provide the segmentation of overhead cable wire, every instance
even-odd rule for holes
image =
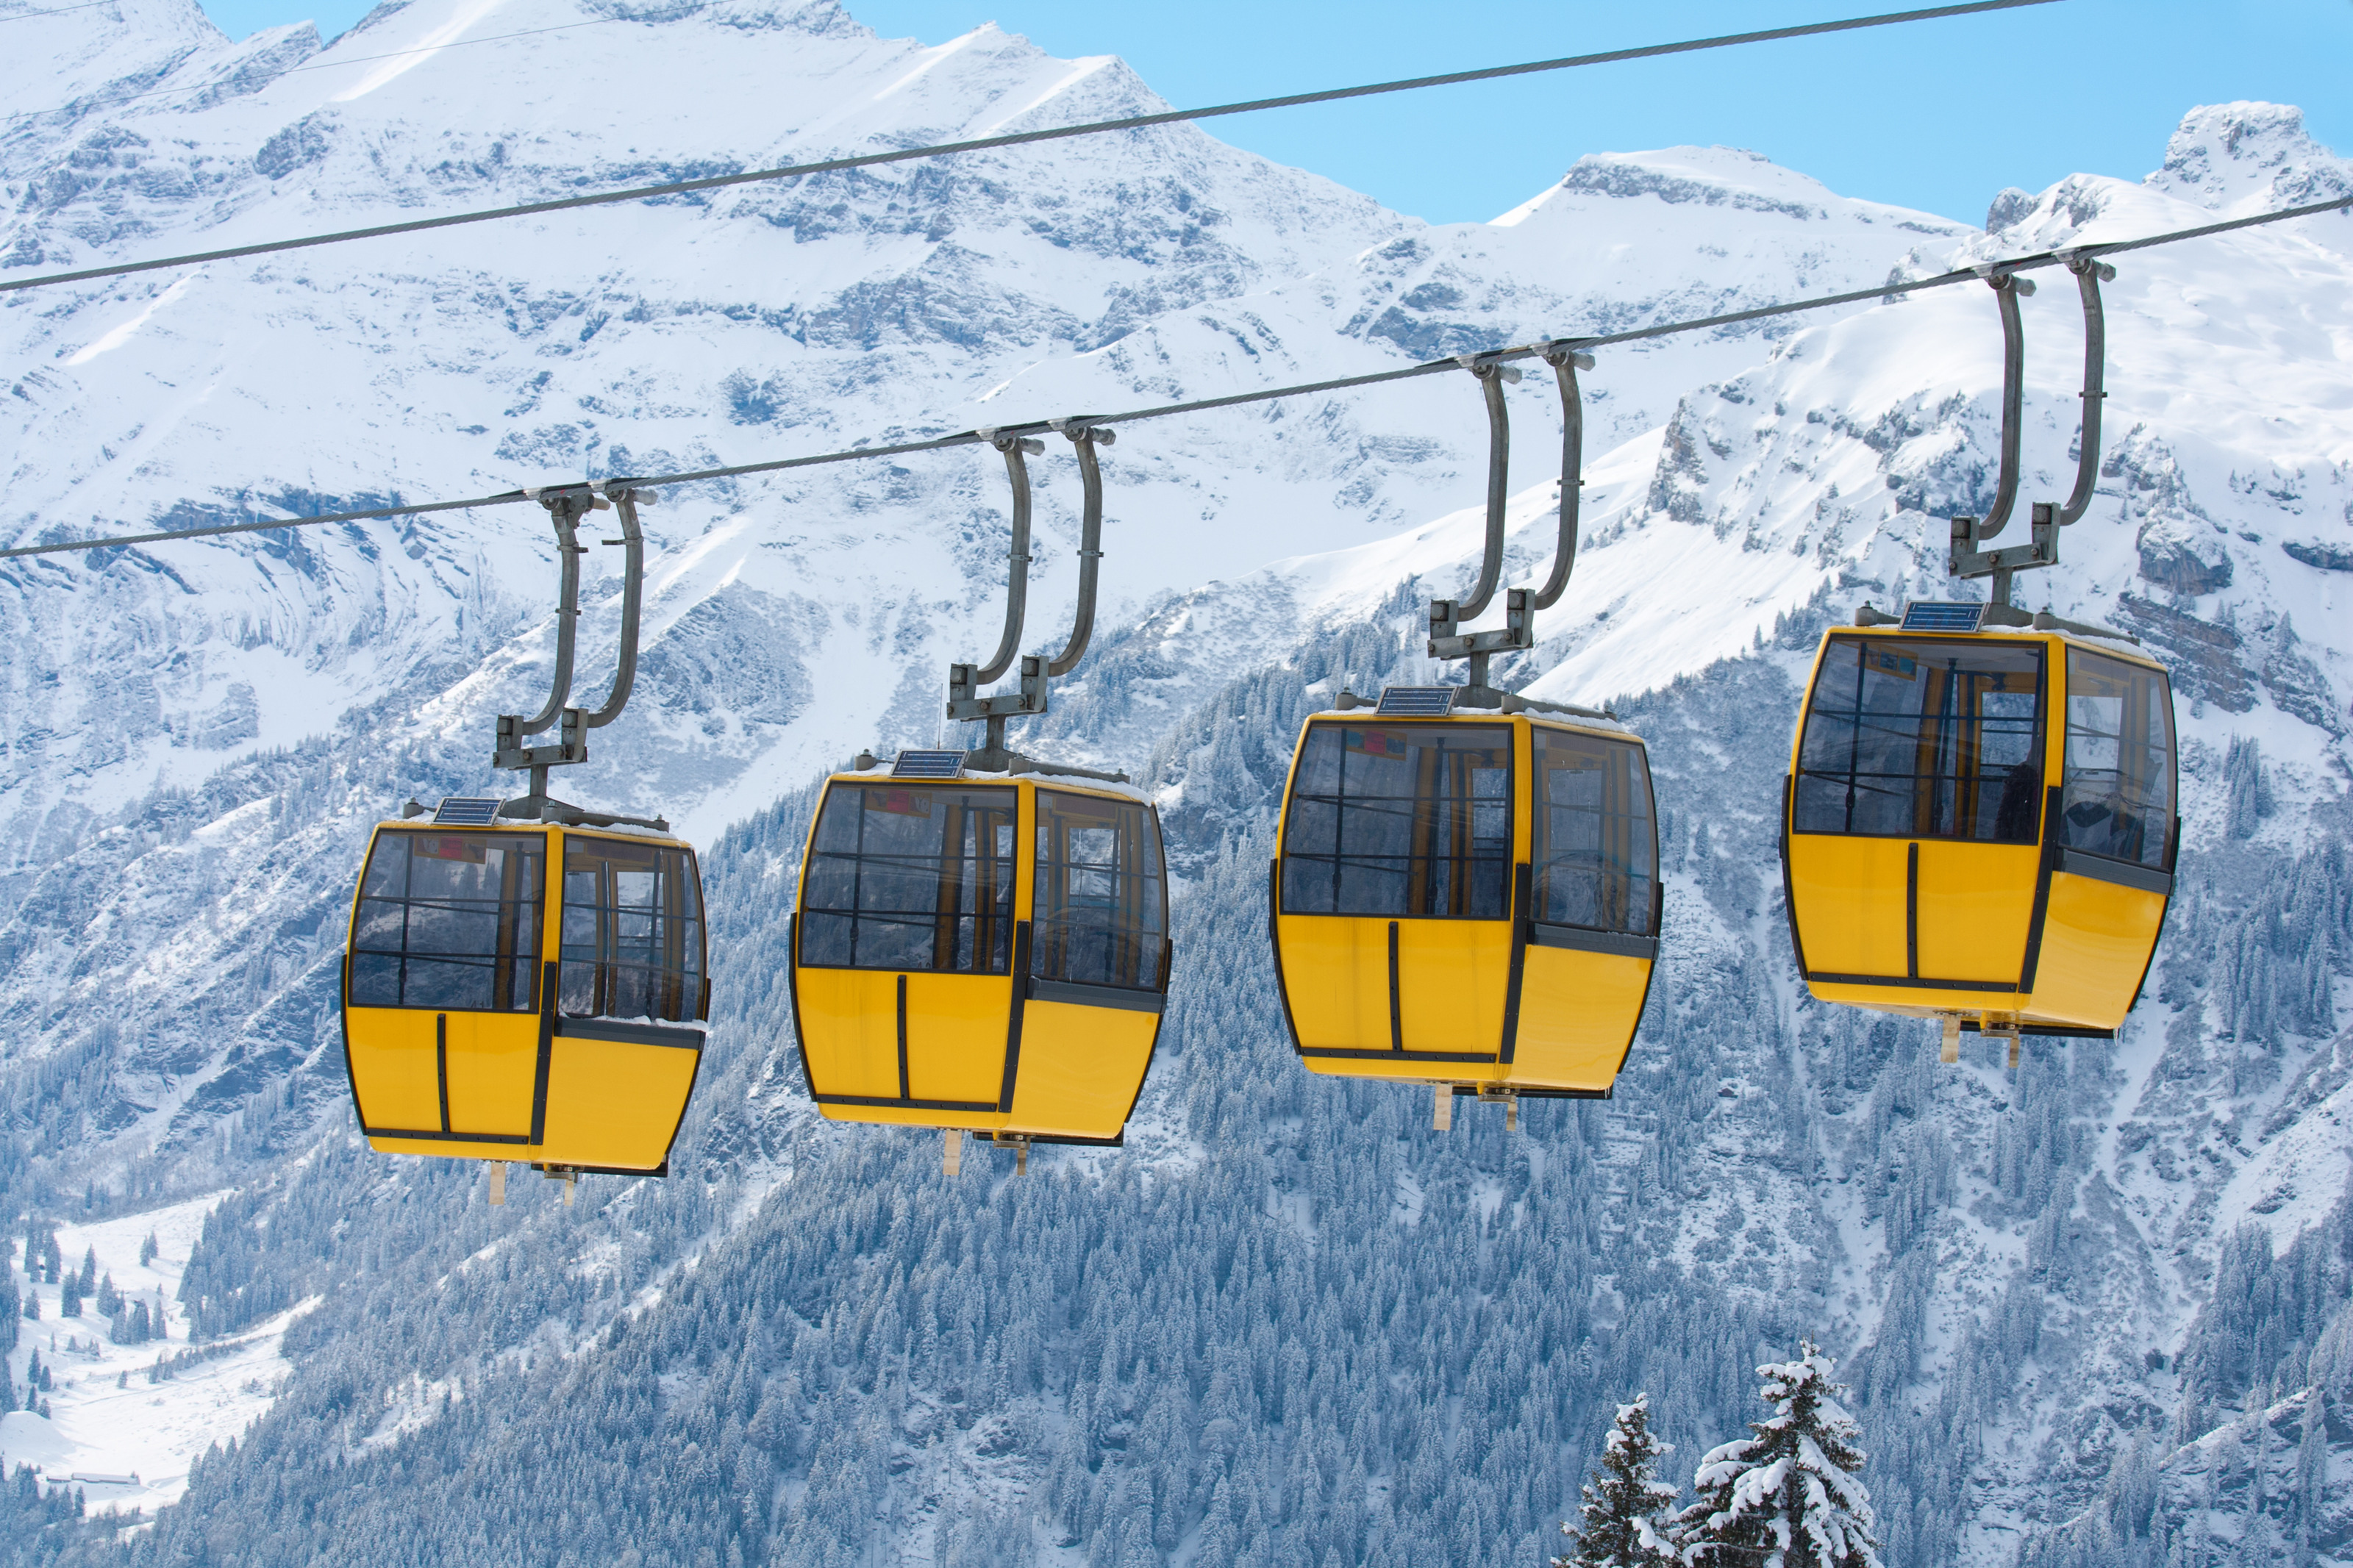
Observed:
[[[1894,279],[1866,289],[1609,333],[1553,339],[1345,377],[1085,416],[1091,426],[1133,423],[1347,390],[1456,372],[1466,363],[1492,363],[1536,357],[1566,348],[1584,351],[1875,300],[2014,273],[2063,265],[2073,260],[2146,249],[2335,211],[2353,211],[2353,195],[2153,236],[2075,247],[2000,259],[1917,279]],[[138,546],[152,543],[338,523],[375,521],[521,503],[556,485],[456,500],[408,504],[285,519],[260,519],[187,530],[159,531],[0,549],[0,560]],[[1054,428],[1050,421],[1038,419],[910,441],[611,481],[649,488],[712,481],[985,444],[997,433],[1035,434]]]
[[[1272,110],[1952,17],[2056,4],[2061,0],[1970,0],[1967,3],[1600,52],[1194,109],[1166,111],[649,185],[76,270],[0,282],[0,293],[446,228],[904,162]]]

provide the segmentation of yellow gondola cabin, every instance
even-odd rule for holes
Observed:
[[[1620,729],[1507,713],[1418,717],[1325,713],[1305,722],[1287,787],[1272,876],[1271,924],[1287,1024],[1303,1063],[1315,1073],[1436,1083],[1441,1125],[1451,1095],[1604,1098],[1630,1050],[1656,960],[1662,904],[1650,774],[1642,742]],[[1393,689],[1381,706],[1410,708],[1420,689]],[[1447,687],[1427,690],[1442,712]]]
[[[1978,605],[1918,605],[1905,617],[1914,631],[1885,625],[1834,629],[1821,642],[1796,737],[1784,804],[1782,847],[1793,942],[1811,994],[1824,1001],[1944,1021],[1947,1060],[1963,1027],[2007,1035],[2014,1056],[2019,1032],[2106,1036],[2120,1026],[2143,985],[2168,903],[2176,841],[2175,740],[2166,670],[2123,641],[2043,629],[1977,631]],[[1939,616],[1961,629],[1926,635]]]
[[[385,823],[375,830],[354,902],[344,974],[343,1018],[351,1087],[362,1128],[377,1152],[532,1163],[554,1173],[663,1173],[700,1066],[709,1000],[698,868],[691,847],[673,838],[532,823],[490,826],[497,801],[446,801],[443,816],[474,812],[485,826]]]
[[[984,1133],[999,1142],[1118,1143],[1156,1046],[1169,972],[1165,869],[1155,813],[1136,794],[1036,773],[965,774],[961,753],[909,753],[899,760],[902,775],[936,768],[944,777],[896,776],[886,767],[829,779],[807,845],[791,939],[794,1014],[809,1093],[829,1120],[949,1129]]]

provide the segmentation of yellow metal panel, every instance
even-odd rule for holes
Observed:
[[[1486,1060],[1437,1061],[1384,1055],[1374,1057],[1302,1057],[1302,1064],[1311,1072],[1325,1076],[1388,1081],[1413,1082],[1487,1083],[1503,1081],[1504,1069]]]
[[[1514,768],[1511,796],[1513,826],[1511,860],[1514,867],[1527,865],[1532,858],[1534,819],[1534,745],[1531,721],[1522,715],[1511,718]],[[1566,729],[1565,725],[1546,728]]]
[[[1493,1057],[1500,1047],[1510,952],[1510,921],[1398,919],[1398,1031],[1391,1027],[1388,956],[1389,919],[1285,914],[1280,917],[1283,976],[1301,1043],[1305,1048],[1378,1052],[1380,1057],[1304,1057],[1310,1070],[1331,1075],[1423,1080],[1440,1078],[1463,1081],[1494,1079],[1498,1072],[1482,1061],[1415,1061],[1416,1055],[1441,1053]],[[1394,1042],[1401,1035],[1404,1050],[1391,1059]]]
[[[1519,1025],[1514,1062],[1501,1071],[1501,1081],[1527,1088],[1605,1090],[1613,1083],[1632,1037],[1647,991],[1651,960],[1530,945],[1525,952]]]
[[[2031,1020],[2103,1029],[2120,1027],[2132,1003],[2153,951],[2167,902],[2165,895],[2063,872],[2052,875],[2034,990],[2024,1008]]]
[[[2021,973],[2041,858],[2037,846],[1932,840],[1920,841],[1917,921],[1918,965],[1924,977],[2016,983]],[[1814,962],[1810,942],[1808,962],[1817,968],[1836,967]],[[1895,970],[1870,972],[1903,973],[1900,961]]]
[[[1392,1043],[1388,1008],[1388,920],[1318,915],[1282,915],[1279,920],[1283,982],[1301,1043],[1309,1047],[1388,1050]]]
[[[818,1094],[897,1098],[899,1093],[897,1053],[896,972],[811,967],[797,969],[795,975],[802,1047],[812,1081]]]
[[[449,1127],[459,1132],[528,1135],[531,1131],[541,1019],[534,1014],[452,1013],[447,1015]],[[394,1125],[430,1128],[438,1125],[437,1110],[435,1121]],[[430,1028],[434,1014],[417,1014]]]
[[[1140,1089],[1160,1019],[1156,1015],[1132,1010],[1032,1000],[1026,1003],[1016,1093],[1008,1129],[1036,1135],[1103,1139],[1117,1136]]]
[[[1789,839],[1790,890],[1805,963],[1809,970],[1841,973],[1904,976],[1907,972],[1905,899],[1909,840],[1792,833]]]
[[[344,1009],[349,1069],[366,1125],[419,1131],[438,1130],[441,1126],[434,1013],[411,1009],[363,1007]]]
[[[1002,1091],[1004,1061],[1014,983],[1011,976],[913,973],[907,977],[909,1090],[913,1099],[997,1103]],[[884,1002],[884,1023],[895,1029],[895,976],[885,976],[893,983],[893,992]]]
[[[529,1157],[543,1163],[649,1170],[660,1166],[684,1110],[695,1074],[697,1052],[684,1048],[562,1037],[554,1039],[543,1142]]]
[[[1399,921],[1399,996],[1402,1041],[1406,1052],[1477,1053],[1491,1056],[1500,1051],[1509,973],[1512,924],[1510,921],[1426,920]],[[1384,952],[1383,1005],[1386,1010],[1386,956]]]
[[[1818,1000],[1905,1016],[1928,1017],[1949,1012],[2002,1011],[2016,1007],[2016,993],[1933,989],[1905,986],[1879,986],[1840,984],[1816,981],[1810,983],[1810,991]]]

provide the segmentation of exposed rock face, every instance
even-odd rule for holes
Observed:
[[[2140,575],[2158,587],[2184,597],[2194,598],[2229,586],[2232,578],[2232,557],[2222,531],[2205,521],[2158,516],[2142,524],[2137,538]]]
[[[2164,166],[2147,179],[2148,186],[2203,206],[2233,214],[2302,205],[2353,195],[2353,160],[2340,158],[2308,136],[2301,109],[2253,100],[2192,110],[2168,142]],[[2322,224],[2316,232],[2327,237],[2337,226]]]

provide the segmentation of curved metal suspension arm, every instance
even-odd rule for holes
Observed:
[[[1514,367],[1472,362],[1465,366],[1480,381],[1490,419],[1491,436],[1485,531],[1482,567],[1477,583],[1470,594],[1453,604],[1455,624],[1473,619],[1484,611],[1500,579],[1504,554],[1504,520],[1508,486],[1509,427],[1503,384],[1519,380],[1520,373]]]
[[[1558,542],[1551,573],[1532,603],[1535,609],[1548,609],[1560,599],[1571,576],[1577,548],[1581,484],[1582,409],[1577,370],[1593,368],[1593,356],[1563,347],[1546,350],[1542,358],[1554,367],[1563,406],[1563,441]]]
[[[1043,441],[1012,435],[989,433],[990,444],[1005,456],[1013,492],[1013,502],[1006,622],[999,647],[987,663],[973,674],[976,685],[986,685],[1000,678],[1010,666],[1018,648],[1025,618],[1031,517],[1031,497],[1025,456],[1043,453]]]
[[[614,682],[603,705],[583,718],[586,728],[606,727],[619,717],[631,693],[638,654],[643,574],[643,539],[637,513],[637,505],[652,503],[655,492],[608,483],[606,492],[619,518],[623,538],[606,543],[619,543],[625,547],[623,605],[617,668]]]
[[[1079,664],[1090,642],[1096,605],[1103,517],[1103,484],[1095,446],[1114,444],[1116,432],[1108,427],[1091,427],[1083,422],[1055,421],[1055,427],[1072,441],[1082,478],[1083,496],[1078,600],[1072,634],[1063,651],[1047,664],[1048,677],[1063,677]]]
[[[2098,285],[2116,277],[2114,267],[2079,254],[2066,263],[2077,279],[2084,319],[2084,364],[2077,477],[2071,495],[2061,510],[2057,521],[2063,525],[2074,523],[2087,510],[2094,492],[2101,453],[2101,426],[2105,368],[2105,316]]]
[[[549,510],[558,542],[560,577],[556,654],[551,693],[542,710],[518,726],[518,733],[526,735],[545,730],[554,723],[567,704],[573,678],[578,597],[578,559],[583,551],[576,542],[576,521],[595,508],[607,505],[583,487],[539,495],[538,499]]]
[[[1986,279],[1996,293],[2004,335],[2003,385],[2000,407],[2000,428],[1997,494],[1989,513],[1977,524],[1972,536],[1977,542],[1990,539],[2001,532],[2015,505],[2019,483],[2022,411],[2023,350],[2022,326],[2018,303],[2018,297],[2034,292],[2031,280],[2009,274],[1996,274]]]

